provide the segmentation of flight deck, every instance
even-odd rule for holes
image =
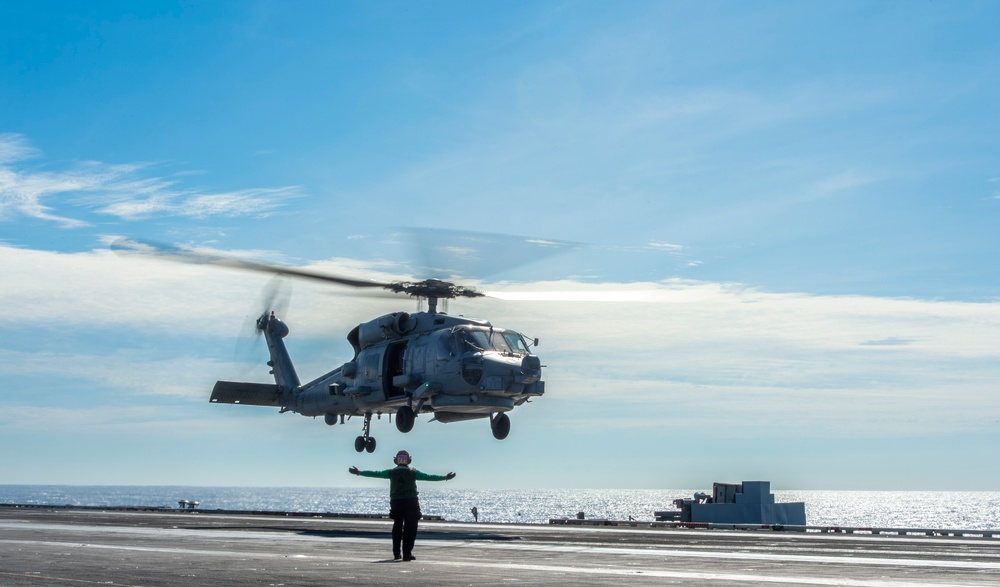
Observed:
[[[203,511],[89,509],[0,506],[0,585],[39,587],[106,584],[140,586],[185,585],[443,585],[611,585],[627,581],[631,585],[695,584],[700,585],[838,585],[884,587],[907,585],[1000,585],[1000,538],[803,533],[768,530],[746,531],[668,528],[641,523],[619,525],[495,524],[422,520],[412,562],[394,562],[390,553],[390,519],[354,517],[315,517]]]

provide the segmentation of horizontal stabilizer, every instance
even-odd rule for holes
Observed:
[[[213,403],[236,404],[281,407],[281,395],[279,387],[275,384],[217,381],[209,401]]]

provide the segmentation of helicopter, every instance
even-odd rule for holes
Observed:
[[[357,325],[346,336],[355,354],[350,360],[305,384],[301,383],[283,339],[291,333],[274,300],[269,298],[254,322],[254,331],[266,340],[273,384],[219,380],[210,395],[210,403],[278,407],[279,413],[292,412],[309,417],[323,417],[327,426],[342,425],[351,417],[363,417],[362,430],[353,443],[357,452],[375,452],[377,443],[371,432],[372,416],[390,415],[400,433],[411,433],[420,414],[432,414],[432,420],[444,423],[487,419],[494,439],[507,439],[511,425],[508,412],[545,394],[541,360],[533,351],[540,343],[514,330],[498,327],[485,320],[454,316],[438,310],[439,302],[457,298],[478,298],[488,294],[435,277],[416,281],[379,282],[341,277],[290,266],[270,264],[207,252],[122,238],[111,245],[116,252],[148,255],[186,263],[217,265],[370,290],[382,290],[427,301],[427,311],[389,313]]]

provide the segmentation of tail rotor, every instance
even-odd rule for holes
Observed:
[[[240,332],[234,354],[234,360],[238,363],[245,363],[258,362],[263,355],[260,351],[263,319],[272,314],[284,318],[290,304],[292,283],[280,275],[276,275],[263,287],[256,300],[250,308]]]

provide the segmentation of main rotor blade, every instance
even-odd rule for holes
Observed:
[[[504,234],[448,229],[426,229],[411,227],[396,227],[394,231],[393,238],[403,237],[416,265],[414,272],[418,275],[427,277],[451,278],[456,276],[479,278],[491,277],[537,261],[581,247],[581,243]]]
[[[395,284],[353,279],[287,266],[260,262],[192,249],[141,241],[127,238],[122,238],[112,243],[111,249],[119,253],[146,255],[188,264],[213,265],[280,275],[292,276],[359,288],[390,288]]]
[[[576,290],[526,291],[484,291],[484,296],[507,301],[540,301],[563,302],[653,302],[665,300],[663,293],[653,290],[630,289],[616,290],[603,290],[599,289],[587,290]]]

